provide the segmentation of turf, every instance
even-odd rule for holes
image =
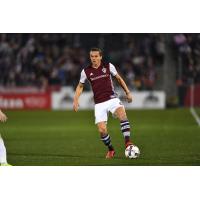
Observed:
[[[108,130],[116,150],[116,157],[111,160],[105,160],[106,149],[100,140],[96,127],[94,123],[93,111],[81,111],[77,113],[70,111],[7,111],[9,119],[7,123],[1,125],[1,130],[7,149],[9,163],[16,166],[97,166],[101,165],[106,166],[121,166],[144,165],[162,166],[169,165],[178,166],[183,165],[185,166],[200,165],[200,130],[188,109],[170,109],[166,110],[131,110],[127,112],[132,128],[132,138],[139,147],[141,151],[140,158],[131,160],[124,157],[124,145],[123,138],[120,132],[118,120],[110,117],[108,123]]]

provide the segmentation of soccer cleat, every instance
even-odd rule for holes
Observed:
[[[115,153],[115,151],[113,150],[109,150],[111,151],[108,151],[106,155],[106,159],[110,159],[114,157]]]
[[[125,145],[126,148],[131,145],[133,145],[133,143],[129,141],[129,143],[128,141]]]
[[[7,163],[1,163],[0,166],[13,166]]]

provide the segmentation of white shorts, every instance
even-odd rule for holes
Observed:
[[[116,110],[116,109],[120,107],[124,107],[119,98],[113,98],[115,99],[111,99],[107,101],[101,103],[95,104],[95,124],[97,124],[97,123],[106,121],[106,123],[108,119],[108,115],[110,111],[113,115]]]

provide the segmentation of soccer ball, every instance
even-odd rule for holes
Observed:
[[[134,145],[129,145],[125,150],[125,156],[128,158],[133,159],[139,157],[140,153],[140,151],[138,147]]]

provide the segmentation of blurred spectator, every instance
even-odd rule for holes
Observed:
[[[53,85],[60,85],[75,86],[79,80],[80,70],[89,63],[88,51],[90,47],[97,46],[102,47],[104,52],[105,60],[112,62],[125,77],[130,88],[137,90],[148,89],[152,90],[154,88],[157,76],[156,75],[156,67],[162,66],[165,53],[165,47],[163,34],[48,34],[0,34],[0,86],[31,86],[42,87],[44,88]],[[175,35],[175,41],[180,51],[187,54],[191,54],[190,46],[186,42],[187,39],[182,35]],[[196,45],[194,54],[199,55],[200,53],[200,47]],[[200,73],[198,69],[196,73]]]
[[[176,75],[177,79],[177,83],[179,98],[179,105],[182,106],[184,105],[184,101],[183,101],[186,94],[187,89],[191,84],[192,83],[196,84],[200,84],[200,34],[174,34],[174,44],[176,51],[176,56],[175,58],[177,62],[177,73]]]
[[[200,83],[199,79],[200,55],[200,34],[175,34],[174,37],[174,41],[177,53],[177,58],[176,56],[177,64],[177,79],[180,82],[187,84],[190,84],[192,79],[195,83]]]

